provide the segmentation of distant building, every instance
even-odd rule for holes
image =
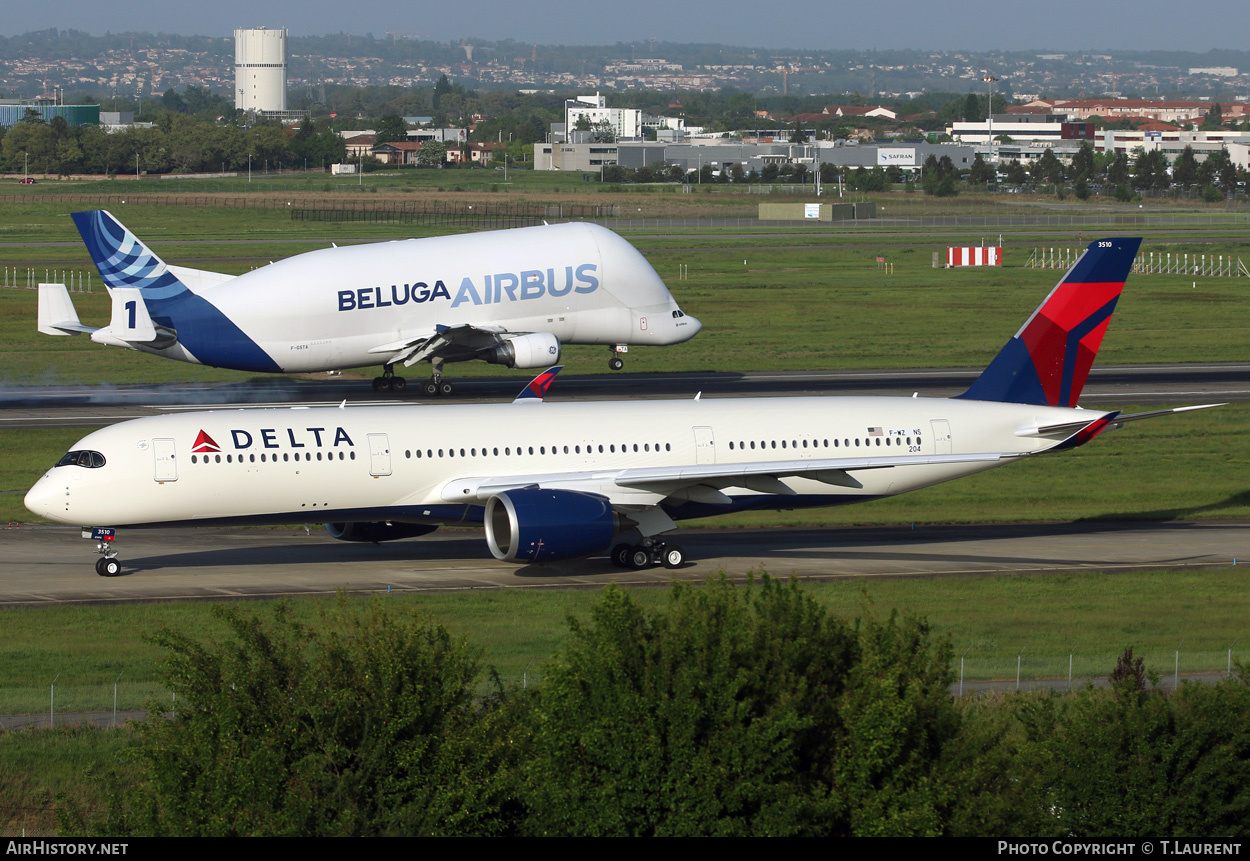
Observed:
[[[32,110],[46,122],[55,117],[62,117],[72,126],[100,124],[100,105],[74,105],[56,104],[42,100],[28,101],[12,99],[2,99],[0,103],[0,127],[8,127],[23,120],[28,110]]]
[[[618,140],[641,140],[644,136],[644,130],[650,130],[659,135],[675,138],[683,137],[686,133],[684,118],[661,117],[648,114],[639,109],[607,108],[605,97],[597,93],[593,95],[579,96],[565,101],[565,119],[564,128],[556,131],[557,124],[553,124],[553,133],[563,133],[565,141],[577,141],[577,126],[583,118],[591,127],[606,122],[611,126]]]

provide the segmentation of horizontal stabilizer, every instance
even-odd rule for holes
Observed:
[[[1113,424],[1117,427],[1129,422],[1180,413],[1208,409],[1228,405],[1224,403],[1213,404],[1186,406],[1126,415],[1118,415]]]
[[[96,329],[81,324],[65,284],[41,283],[38,287],[38,331],[46,335],[61,336],[92,333]]]

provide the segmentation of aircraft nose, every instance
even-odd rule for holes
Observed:
[[[44,476],[28,492],[24,498],[24,504],[27,509],[38,516],[53,520],[58,520],[64,517],[64,513],[66,490],[62,482],[53,482],[50,477]]]

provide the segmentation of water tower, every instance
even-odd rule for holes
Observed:
[[[287,111],[286,94],[287,85],[286,29],[235,29],[235,105],[237,109],[261,112],[283,112]]]

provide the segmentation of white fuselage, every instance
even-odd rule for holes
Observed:
[[[97,526],[261,520],[309,521],[370,520],[440,523],[481,519],[481,508],[494,488],[520,478],[527,484],[602,494],[617,508],[661,507],[677,519],[745,507],[791,507],[845,503],[902,493],[966,475],[1055,446],[1063,437],[1030,435],[1027,429],[1078,421],[1099,414],[1075,409],[946,399],[826,398],[730,399],[211,411],[142,418],[89,433],[74,449],[101,454],[103,466],[54,466],[28,492],[26,507],[55,522]],[[705,505],[687,488],[669,495],[664,486],[629,480],[651,470],[665,471],[771,464],[795,495],[777,496],[774,479],[720,479],[717,486],[733,504]],[[881,466],[855,467],[853,482],[824,481],[800,474],[806,461],[877,460]],[[1000,458],[943,463],[940,457],[996,453]]]
[[[391,353],[378,348],[424,340],[443,328],[471,326],[498,333],[550,333],[562,344],[663,345],[685,342],[699,331],[699,321],[684,314],[652,266],[625,240],[597,224],[575,223],[323,249],[284,259],[205,289],[186,277],[193,290],[240,330],[239,340],[262,351],[277,368],[267,368],[250,352],[224,347],[212,336],[213,320],[191,316],[180,322],[175,309],[152,308],[155,319],[168,312],[170,328],[178,330],[180,342],[169,348],[143,350],[172,358],[239,369],[308,372],[379,365],[391,360]]]

